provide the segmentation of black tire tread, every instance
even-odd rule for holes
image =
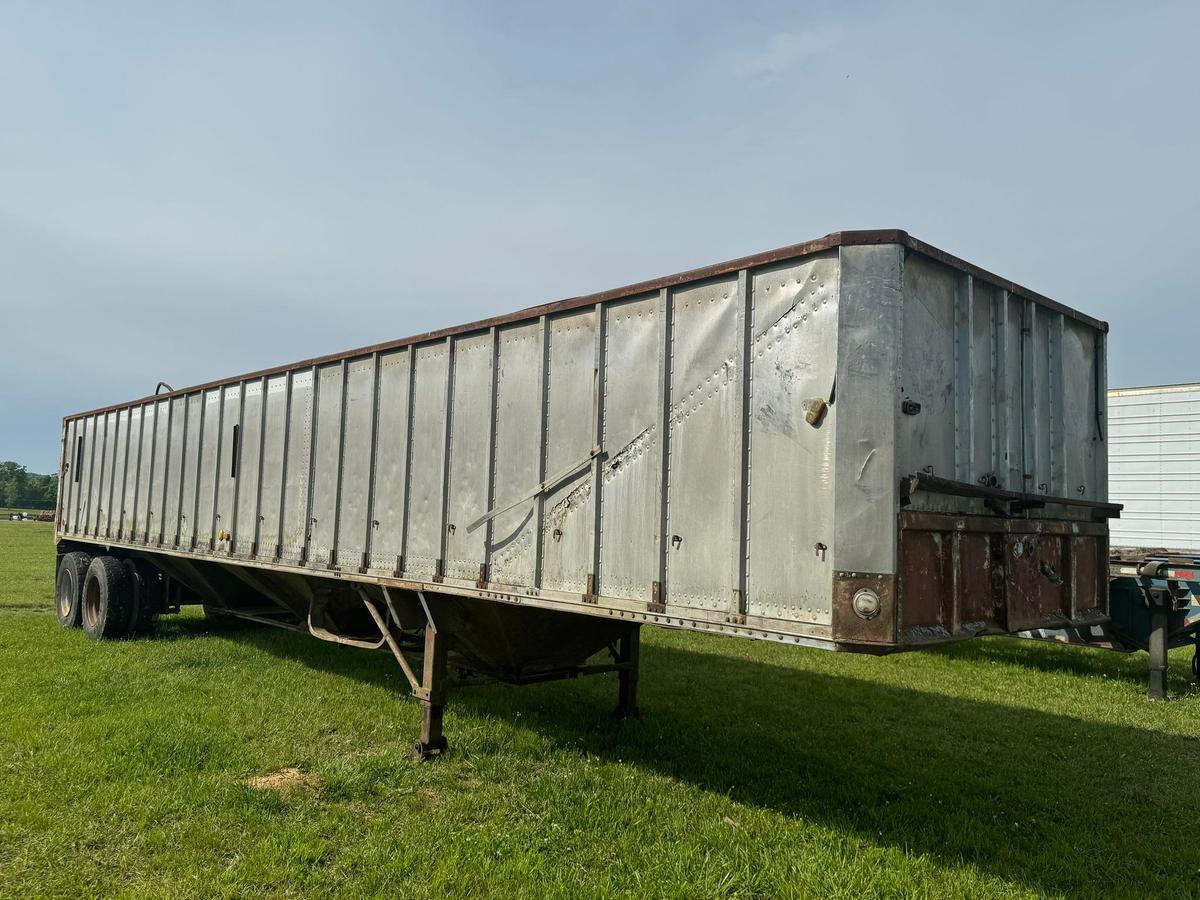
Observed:
[[[83,587],[91,560],[90,554],[79,551],[73,551],[64,555],[60,560],[55,589],[55,611],[60,625],[65,628],[80,627],[82,619],[82,601]],[[64,577],[73,579],[75,603],[65,619],[59,611],[58,596],[62,586],[61,582]]]
[[[110,556],[100,556],[93,559],[88,571],[88,580],[96,579],[99,583],[100,597],[100,610],[94,628],[88,628],[86,616],[84,620],[84,630],[95,639],[116,639],[130,635],[134,599],[133,588],[129,574],[120,560]]]

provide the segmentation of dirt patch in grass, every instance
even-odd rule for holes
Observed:
[[[306,772],[294,767],[286,767],[273,773],[253,777],[246,780],[246,785],[254,789],[272,791],[279,793],[288,793],[303,790],[317,790],[320,785],[319,778],[315,774]]]

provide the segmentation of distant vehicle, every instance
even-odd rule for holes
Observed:
[[[58,518],[58,618],[97,637],[126,636],[185,603],[203,603],[209,612],[298,629],[325,640],[392,651],[425,709],[417,756],[440,753],[448,658],[461,669],[517,683],[617,670],[620,715],[636,711],[639,629],[644,623],[876,655],[1049,626],[1088,627],[1108,619],[1107,520],[1120,512],[1107,498],[1105,324],[899,232],[859,230],[482,321],[72,415],[63,420]],[[588,664],[607,647],[608,663]]]

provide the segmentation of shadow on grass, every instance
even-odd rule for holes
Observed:
[[[1019,885],[1054,892],[1182,897],[1192,892],[1200,857],[1187,832],[1193,819],[1190,795],[1200,757],[1196,739],[1008,705],[1002,695],[985,702],[923,690],[788,668],[764,662],[649,643],[643,649],[641,720],[614,723],[606,716],[616,694],[612,676],[516,688],[493,686],[452,691],[449,739],[454,748],[454,718],[483,714],[520,723],[546,737],[555,749],[627,764],[751,806],[818,823],[878,845],[952,865],[968,864]],[[167,637],[209,632],[315,668],[380,685],[395,686],[393,660],[381,654],[368,654],[271,629],[225,629],[197,619],[170,626]],[[977,652],[983,660],[1016,650],[995,643]]]
[[[994,662],[1043,672],[1098,677],[1147,687],[1148,682],[1148,655],[1141,651],[1124,652],[1009,637],[987,637],[928,651],[965,661]],[[1177,696],[1195,693],[1197,689],[1190,675],[1190,650],[1183,653],[1173,652],[1169,670],[1170,688]]]

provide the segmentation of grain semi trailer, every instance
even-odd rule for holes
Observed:
[[[63,423],[57,523],[58,618],[97,637],[118,637],[151,627],[156,615],[199,602],[210,612],[298,629],[325,640],[391,651],[424,708],[417,755],[440,753],[448,667],[515,683],[617,671],[620,714],[635,712],[640,627],[647,624],[776,641],[802,647],[880,654],[1047,626],[1084,627],[1107,617],[1107,522],[1120,508],[1107,502],[1105,324],[897,231],[843,232],[765,253],[466,325],[213,382],[68,416]]]

